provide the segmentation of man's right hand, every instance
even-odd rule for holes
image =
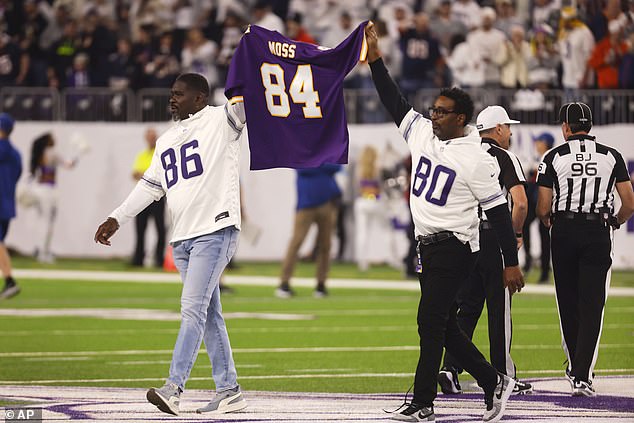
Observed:
[[[381,54],[378,47],[378,36],[375,29],[374,23],[371,21],[369,21],[365,28],[365,35],[368,48],[367,56],[369,64],[381,58]]]
[[[109,246],[110,247],[111,243],[109,240],[119,228],[117,220],[109,216],[98,228],[95,234],[94,238],[94,242]]]

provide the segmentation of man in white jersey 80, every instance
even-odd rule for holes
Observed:
[[[420,339],[420,354],[415,376],[413,400],[403,410],[393,414],[393,420],[413,422],[424,421],[435,421],[434,402],[437,392],[437,378],[444,348],[457,358],[483,389],[486,407],[482,421],[495,422],[502,418],[507,401],[515,385],[514,380],[497,372],[457,324],[457,293],[471,271],[479,248],[477,208],[479,204],[487,215],[499,240],[504,258],[503,283],[512,293],[521,290],[524,284],[517,258],[517,245],[506,200],[498,182],[499,168],[494,159],[480,147],[481,140],[475,128],[468,126],[474,111],[473,102],[467,93],[457,88],[441,90],[430,110],[430,120],[415,111],[399,91],[382,61],[374,26],[371,22],[365,29],[368,46],[368,61],[379,97],[392,116],[408,146],[412,157],[412,167],[410,203],[418,244],[418,255],[422,265],[422,272],[419,276],[421,295],[418,311],[418,331]]]
[[[239,170],[240,136],[246,120],[242,99],[237,98],[222,106],[214,107],[208,106],[209,86],[203,75],[188,73],[179,76],[171,88],[170,109],[175,123],[158,139],[151,165],[124,202],[99,226],[94,237],[95,242],[111,246],[110,239],[122,224],[126,223],[151,203],[165,196],[173,224],[172,244],[174,260],[183,281],[181,300],[181,324],[174,349],[169,375],[163,388],[150,388],[146,398],[164,412],[175,415],[179,413],[180,396],[194,364],[203,338],[212,366],[212,374],[216,387],[216,395],[209,404],[196,412],[226,413],[244,409],[246,404],[237,381],[237,375],[227,331],[221,311],[219,280],[224,269],[236,250],[241,218],[240,213]]]

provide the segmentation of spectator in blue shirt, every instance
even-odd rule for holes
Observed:
[[[7,234],[10,220],[16,215],[15,198],[16,185],[22,171],[22,167],[21,156],[9,140],[9,136],[14,128],[14,121],[12,117],[5,113],[1,113],[0,116],[0,270],[5,280],[5,285],[2,291],[0,291],[0,300],[13,297],[19,293],[20,289],[11,275],[11,261],[4,240]]]
[[[297,207],[293,232],[282,267],[281,283],[275,293],[278,298],[289,298],[295,294],[290,288],[289,281],[292,276],[298,256],[298,252],[313,222],[317,225],[316,256],[316,272],[317,284],[314,294],[316,298],[322,298],[327,295],[325,285],[330,263],[331,234],[335,225],[338,208],[337,204],[341,196],[341,192],[335,180],[334,175],[341,170],[341,165],[326,164],[317,168],[297,170]]]

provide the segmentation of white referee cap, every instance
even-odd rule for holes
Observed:
[[[496,127],[499,124],[510,124],[521,123],[517,120],[510,119],[507,112],[503,107],[496,105],[493,106],[488,106],[478,114],[476,121],[476,127],[478,131],[481,131]]]

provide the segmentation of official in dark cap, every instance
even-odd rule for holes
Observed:
[[[544,132],[533,138],[535,155],[534,165],[529,170],[527,176],[526,190],[528,202],[528,211],[523,230],[524,249],[525,253],[524,272],[526,274],[533,268],[533,258],[531,254],[532,239],[530,227],[537,217],[535,212],[537,203],[538,190],[537,185],[537,166],[546,152],[554,146],[554,136],[549,132]],[[538,283],[545,284],[549,282],[550,274],[550,237],[549,230],[538,220],[540,243],[540,252],[539,256],[540,272]]]
[[[579,102],[567,103],[560,109],[559,118],[565,142],[546,153],[538,168],[538,195],[537,214],[545,226],[550,228],[553,269],[558,309],[563,340],[562,344],[568,361],[565,373],[570,383],[573,396],[596,396],[593,385],[594,369],[597,360],[605,303],[611,275],[613,231],[617,229],[634,214],[634,194],[625,162],[620,152],[614,148],[598,142],[595,137],[589,134],[592,127],[592,112],[586,104]],[[615,188],[623,204],[616,213],[613,201]]]

